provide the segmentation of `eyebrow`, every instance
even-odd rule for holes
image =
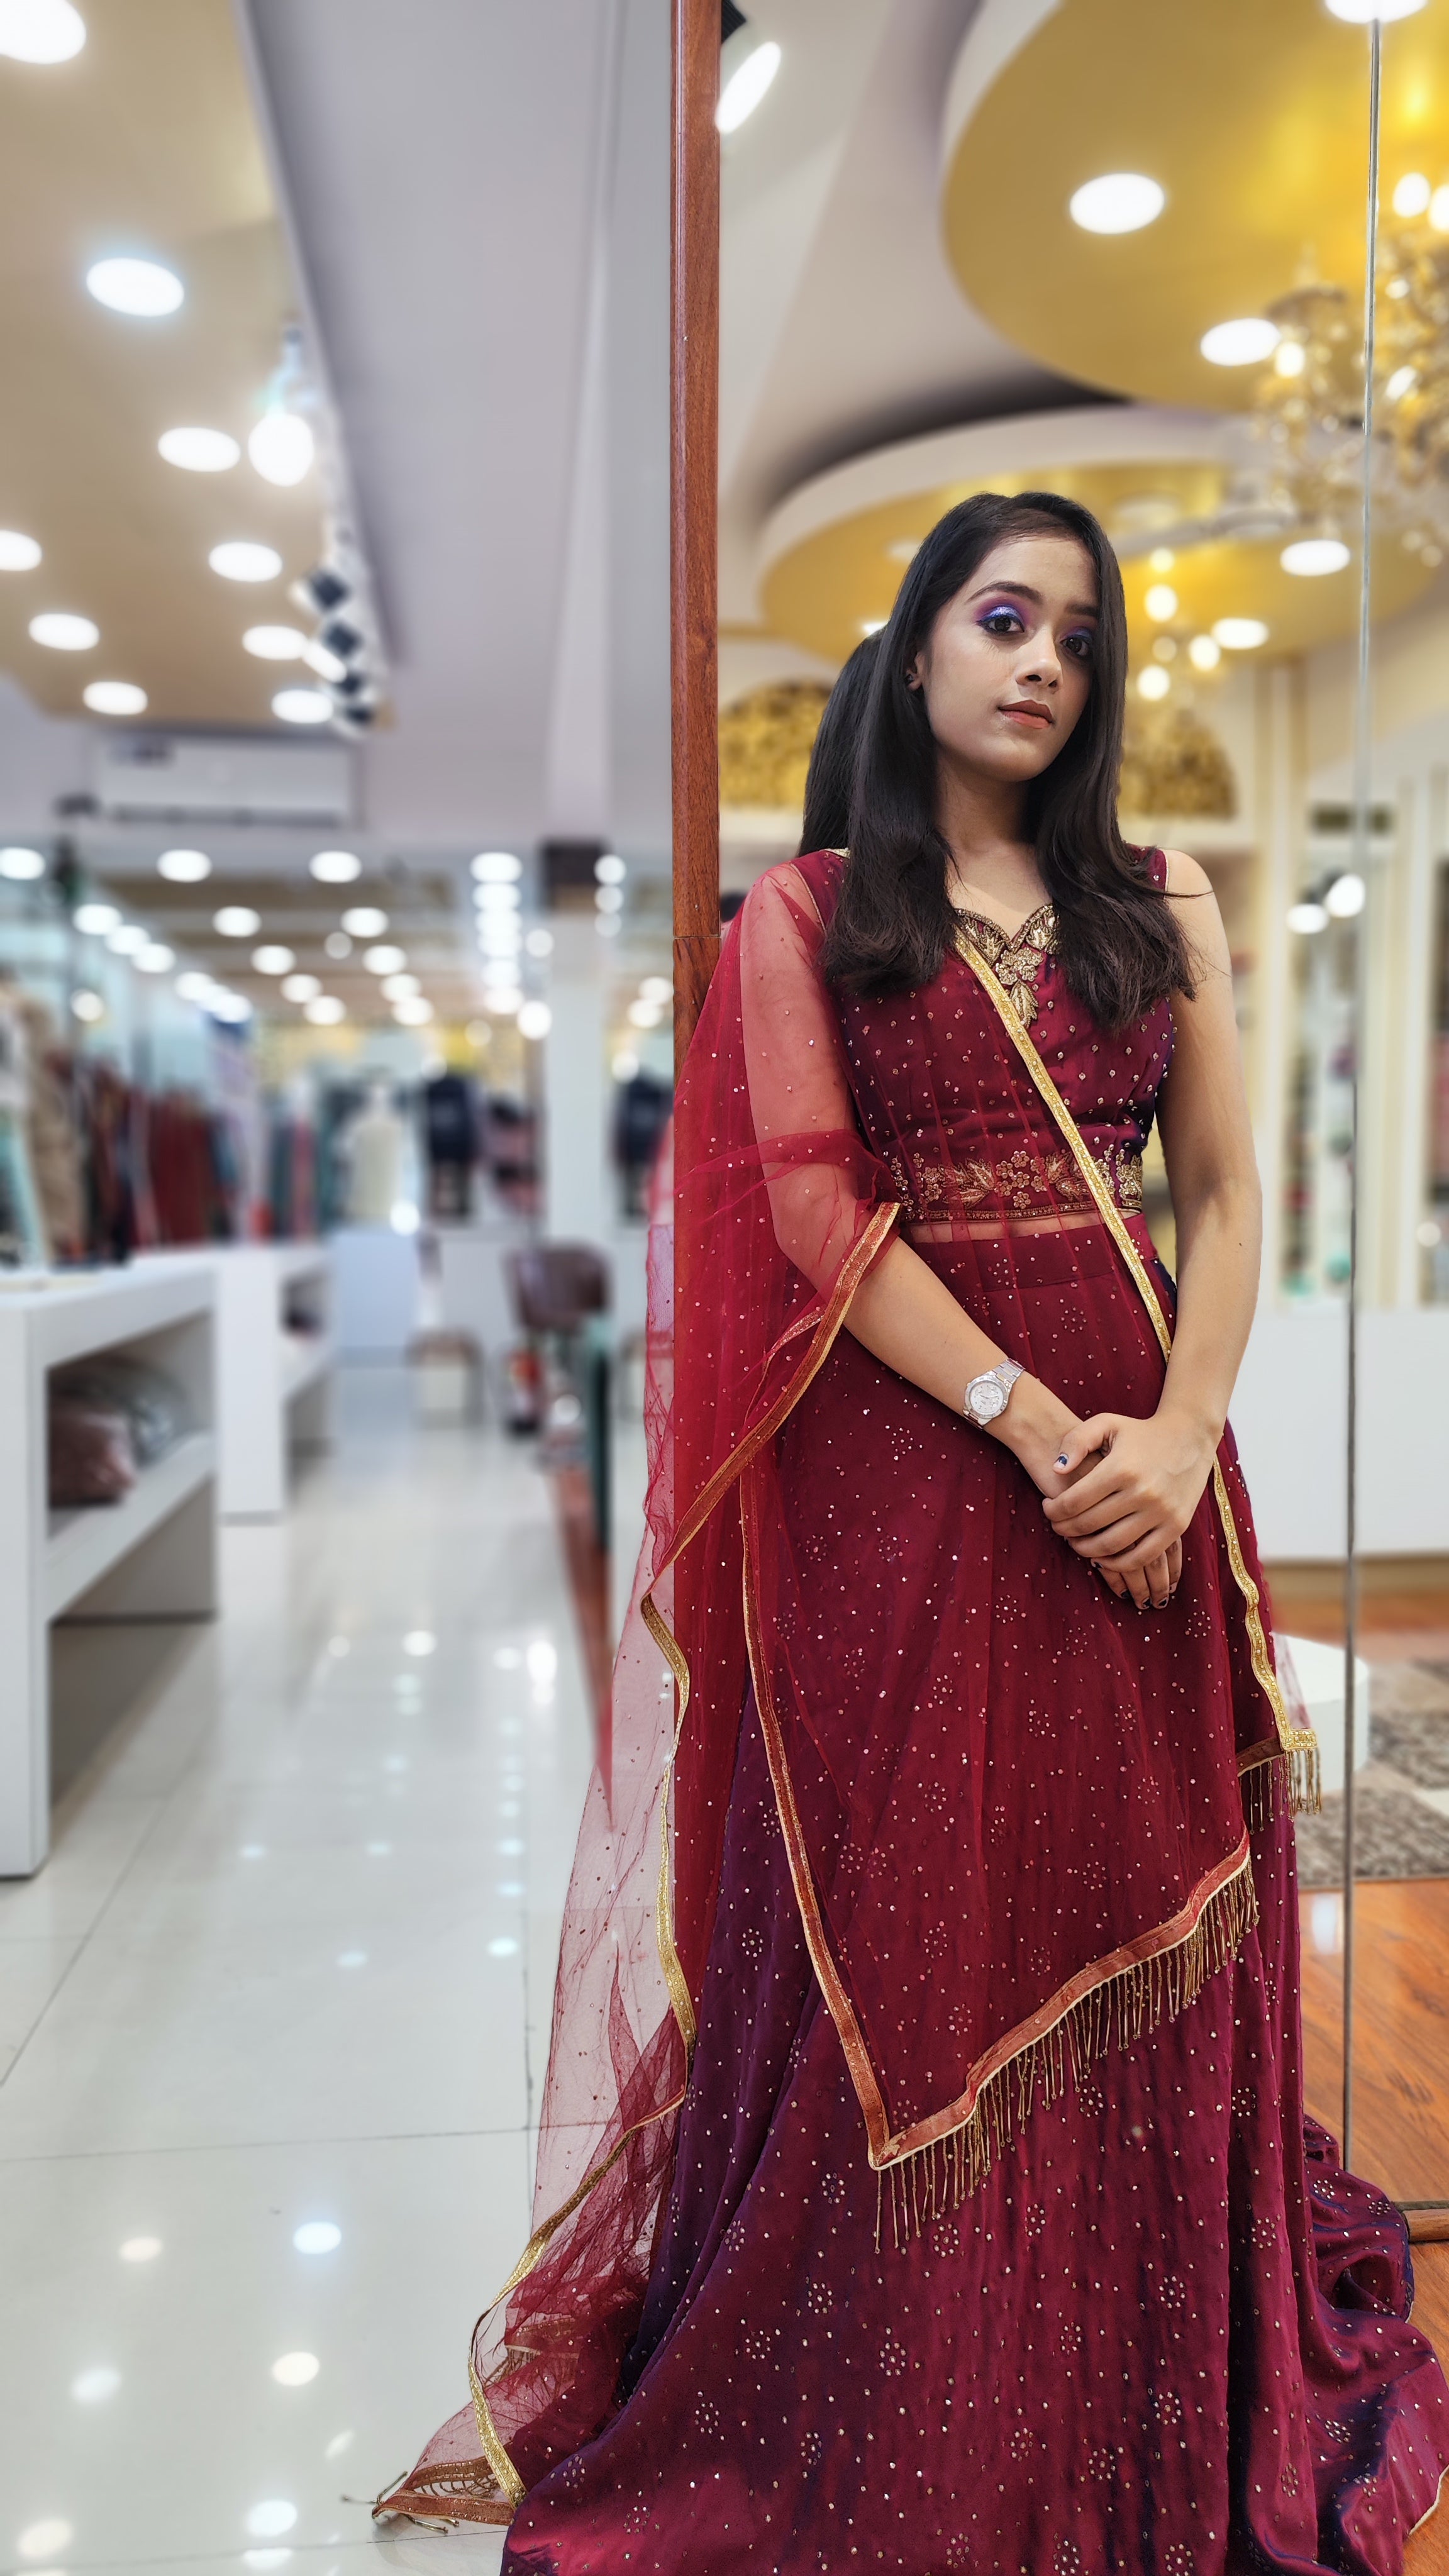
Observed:
[[[1039,607],[1044,605],[1043,595],[1032,586],[1008,581],[998,581],[985,585],[968,596],[973,600],[993,592],[1003,592],[1026,600]],[[1096,603],[1068,603],[1067,615],[1096,617],[1100,614]]]

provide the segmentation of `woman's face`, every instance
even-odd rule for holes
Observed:
[[[1006,539],[988,554],[962,589],[939,611],[928,642],[906,676],[923,692],[932,733],[943,754],[962,767],[1004,783],[1027,782],[1044,771],[1060,752],[1079,720],[1091,690],[1098,617],[1097,583],[1091,559],[1080,542],[1064,534],[1023,534]]]

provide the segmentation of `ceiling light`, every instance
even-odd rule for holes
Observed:
[[[624,1049],[615,1053],[611,1060],[611,1072],[615,1080],[622,1082],[632,1081],[638,1074],[640,1067],[638,1055],[631,1050]]]
[[[164,879],[174,883],[197,883],[206,879],[212,872],[211,858],[203,851],[186,848],[178,848],[162,852],[157,861],[157,871]]]
[[[1164,663],[1169,663],[1176,659],[1178,648],[1176,640],[1169,635],[1159,635],[1153,642],[1152,651],[1155,659]]]
[[[527,1000],[518,1012],[518,1027],[521,1035],[532,1041],[539,1041],[548,1035],[552,1025],[552,1014],[548,1005],[540,1000]]]
[[[70,1009],[75,1018],[84,1023],[98,1022],[105,1014],[105,1005],[102,997],[90,988],[78,988],[70,995]]]
[[[512,883],[520,879],[522,873],[521,862],[509,852],[489,851],[478,854],[471,862],[471,872],[474,878],[485,883]]]
[[[1374,20],[1393,21],[1415,13],[1425,5],[1425,0],[1326,0],[1330,13],[1349,23],[1366,24]]]
[[[1192,638],[1188,648],[1189,659],[1199,672],[1207,672],[1217,668],[1221,660],[1221,646],[1212,635],[1201,634]]]
[[[389,976],[382,982],[381,989],[384,998],[391,1002],[407,1000],[415,997],[421,989],[419,979],[410,973],[400,972]]]
[[[162,974],[170,971],[175,963],[175,952],[162,942],[150,940],[135,953],[133,962],[139,970],[149,974]]]
[[[104,2402],[121,2386],[121,2373],[112,2366],[98,2364],[80,2372],[71,2384],[71,2394],[79,2403],[90,2404]]]
[[[319,1026],[337,1025],[346,1017],[346,1005],[339,997],[322,993],[304,1003],[303,1016],[309,1023]]]
[[[327,935],[323,943],[327,957],[339,961],[347,958],[352,954],[353,942],[345,932],[335,931]]]
[[[289,688],[279,692],[272,698],[272,712],[281,721],[291,724],[311,726],[327,722],[333,713],[332,701],[320,691],[303,688]]]
[[[498,1016],[515,1017],[522,1006],[523,998],[521,990],[515,985],[500,984],[486,988],[485,996],[486,1007],[490,1013]]]
[[[189,1002],[201,1004],[210,1000],[216,988],[211,977],[202,971],[187,970],[177,976],[174,988],[179,998]]]
[[[606,853],[596,860],[594,871],[596,882],[603,886],[617,886],[624,882],[626,874],[625,862],[616,854]]]
[[[32,881],[45,875],[45,860],[40,852],[21,846],[0,847],[0,876],[13,881]]]
[[[552,952],[555,944],[552,933],[542,928],[534,928],[525,935],[524,946],[529,956],[539,959],[548,957]]]
[[[82,903],[75,911],[72,917],[75,928],[85,935],[104,936],[119,926],[123,916],[115,905],[99,901]]]
[[[288,1000],[300,1004],[317,998],[322,990],[320,979],[310,973],[300,972],[288,974],[280,987],[283,997]]]
[[[316,445],[310,425],[300,415],[281,410],[268,411],[252,430],[248,440],[248,453],[254,469],[273,485],[288,487],[300,482],[312,466]]]
[[[1279,558],[1282,569],[1291,575],[1302,577],[1321,577],[1344,569],[1350,561],[1350,548],[1338,538],[1320,537],[1294,541],[1283,548]]]
[[[604,885],[596,890],[595,901],[596,907],[601,913],[610,914],[618,913],[622,910],[624,899],[623,892],[619,887]]]
[[[641,998],[629,1006],[627,1016],[632,1026],[641,1029],[651,1029],[659,1025],[662,1013],[660,1004]]]
[[[314,638],[304,642],[302,657],[308,667],[320,678],[332,685],[337,685],[349,679],[348,666],[344,660],[319,640]]]
[[[309,863],[309,872],[318,882],[338,884],[352,882],[362,873],[362,863],[355,854],[339,850],[331,850],[316,853]]]
[[[284,625],[262,624],[247,629],[242,636],[243,647],[251,656],[270,661],[291,661],[302,658],[307,642],[305,634],[299,629]]]
[[[1148,558],[1149,568],[1155,575],[1162,576],[1172,572],[1176,560],[1174,550],[1166,546],[1153,547]]]
[[[87,272],[86,285],[93,298],[110,309],[134,318],[159,318],[178,310],[185,297],[181,278],[160,263],[131,257],[117,257],[96,262]]]
[[[342,916],[342,928],[353,938],[367,940],[380,938],[389,928],[389,916],[383,909],[366,906],[358,906],[345,911]]]
[[[401,947],[388,943],[369,947],[364,950],[362,963],[368,971],[380,977],[390,975],[404,969],[408,963],[406,953]]]
[[[671,1003],[673,998],[673,988],[670,980],[661,976],[648,976],[642,979],[640,986],[640,998],[662,1005]]]
[[[474,885],[473,894],[476,909],[480,915],[516,917],[521,909],[521,899],[518,887],[514,884],[482,883]]]
[[[1273,357],[1274,373],[1281,379],[1295,379],[1305,372],[1307,361],[1306,347],[1302,341],[1291,339],[1281,339]]]
[[[202,426],[180,426],[164,432],[158,441],[159,452],[164,460],[181,469],[197,473],[217,473],[231,469],[239,461],[241,450],[238,441],[226,432]]]
[[[223,906],[213,916],[213,928],[221,937],[241,939],[254,937],[261,926],[261,916],[252,908],[238,905]]]
[[[211,569],[225,579],[245,583],[259,583],[275,579],[282,571],[282,558],[274,548],[258,542],[238,540],[224,542],[212,548],[207,559]]]
[[[135,716],[144,712],[148,703],[147,692],[137,684],[116,680],[98,680],[87,685],[83,692],[83,701],[87,708],[98,714],[115,717]]]
[[[1324,899],[1327,910],[1335,919],[1353,918],[1363,910],[1366,899],[1366,886],[1363,878],[1355,872],[1348,872],[1339,876],[1328,889]]]
[[[1213,636],[1222,647],[1230,651],[1253,650],[1268,641],[1269,628],[1263,621],[1251,618],[1226,617],[1215,621],[1212,631]]]
[[[1074,222],[1087,231],[1103,235],[1125,234],[1142,228],[1157,219],[1165,204],[1165,191],[1154,179],[1139,173],[1122,172],[1103,175],[1080,186],[1069,199],[1069,212]]]
[[[253,1016],[252,1005],[248,999],[223,987],[216,987],[211,995],[208,1007],[212,1015],[227,1022],[237,1024],[244,1022]]]
[[[393,1006],[392,1016],[399,1025],[409,1027],[426,1025],[434,1018],[433,1003],[420,996],[400,998]]]
[[[1139,695],[1146,701],[1160,701],[1170,693],[1171,683],[1169,673],[1161,664],[1154,662],[1143,669],[1138,676],[1136,685]]]
[[[35,64],[51,64],[73,58],[86,44],[86,24],[69,0],[0,0],[0,55]]]
[[[1385,395],[1388,400],[1396,402],[1404,398],[1414,387],[1418,380],[1418,369],[1412,365],[1405,364],[1394,371],[1389,377],[1385,386]]]
[[[66,651],[91,650],[99,641],[99,629],[91,620],[83,616],[64,612],[49,612],[38,615],[30,621],[28,631],[34,641],[51,649]]]
[[[1432,192],[1429,180],[1425,175],[1416,172],[1407,174],[1396,184],[1392,196],[1393,211],[1402,218],[1410,219],[1420,216],[1427,210]]]
[[[1278,327],[1265,317],[1246,317],[1223,322],[1209,329],[1199,342],[1201,353],[1213,365],[1233,367],[1262,362],[1274,353],[1280,337]]]
[[[781,47],[772,40],[754,48],[734,70],[726,82],[715,111],[715,122],[722,135],[735,132],[755,110],[767,92],[778,70],[781,59]]]
[[[1310,900],[1297,903],[1290,907],[1286,915],[1287,925],[1291,931],[1300,935],[1315,935],[1327,926],[1328,916],[1326,909],[1320,902]]]
[[[286,976],[296,964],[295,955],[291,949],[282,944],[264,944],[252,952],[251,965],[257,973],[269,976]]]
[[[294,2351],[281,2356],[272,2364],[271,2375],[278,2384],[290,2387],[309,2384],[319,2374],[320,2362],[316,2355],[303,2351]]]
[[[18,531],[0,529],[0,571],[22,571],[32,569],[42,560],[42,550],[34,539]]]
[[[1428,209],[1428,218],[1431,228],[1440,232],[1449,231],[1449,186],[1441,186],[1433,192]]]
[[[123,956],[133,956],[150,943],[150,934],[138,925],[123,923],[107,935],[107,946],[115,954]]]
[[[292,2241],[296,2249],[306,2254],[328,2253],[336,2249],[342,2238],[342,2230],[333,2222],[322,2220],[302,2223],[294,2232]]]
[[[1176,616],[1179,604],[1177,592],[1165,583],[1158,583],[1149,587],[1145,594],[1144,605],[1147,616],[1155,622],[1165,622]]]

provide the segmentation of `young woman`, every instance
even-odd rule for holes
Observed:
[[[673,1183],[680,1261],[655,1279],[660,1348],[650,1540],[566,1917],[531,2245],[475,2343],[473,2400],[384,2510],[511,2522],[508,2576],[841,2576],[856,2566],[908,2576],[1218,2576],[1218,2571],[1396,2570],[1449,2457],[1449,2391],[1410,2310],[1405,2226],[1302,2112],[1291,1808],[1314,1795],[1314,1744],[1280,1693],[1247,1500],[1224,1418],[1258,1286],[1258,1204],[1223,935],[1206,877],[1188,857],[1126,850],[1113,819],[1127,653],[1114,557],[1086,512],[1044,493],[963,503],[920,548],[878,647],[856,755],[849,844],[768,872],[733,925],[679,1094]],[[1156,1116],[1170,1168],[1181,1264],[1175,1294],[1140,1218],[1141,1147]]]

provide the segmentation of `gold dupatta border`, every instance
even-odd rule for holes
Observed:
[[[784,1389],[695,1498],[675,1529],[668,1549],[639,1605],[644,1624],[666,1659],[679,1691],[675,1732],[661,1782],[661,1862],[656,1894],[656,1937],[670,2002],[686,2053],[686,2085],[661,2108],[625,2131],[601,2162],[589,2170],[566,2201],[534,2231],[503,2287],[481,2312],[469,2343],[469,2383],[482,2447],[493,2477],[512,2510],[528,2491],[498,2433],[474,2358],[477,2334],[487,2317],[533,2271],[554,2235],[615,2166],[634,2136],[683,2107],[696,2034],[695,2013],[675,1942],[669,1795],[692,1688],[688,1661],[655,1602],[653,1590],[800,1401],[834,1346],[857,1288],[883,1246],[900,1212],[896,1203],[878,1205],[842,1265],[801,1364]],[[768,1358],[808,1328],[808,1315],[785,1330]],[[374,2511],[380,2517],[410,2510],[385,2498]],[[458,2493],[461,2465],[453,2463],[447,2473]],[[474,2510],[468,2519],[488,2518]]]
[[[958,926],[953,935],[956,952],[978,979],[1070,1151],[1146,1308],[1165,1358],[1172,1352],[1172,1334],[1151,1277],[1101,1172],[1034,1043],[984,956]],[[1318,1744],[1313,1730],[1292,1725],[1267,1645],[1258,1588],[1246,1564],[1220,1457],[1215,1456],[1212,1479],[1215,1502],[1233,1576],[1242,1597],[1252,1668],[1274,1719],[1275,1735],[1238,1755],[1240,1775],[1253,1771],[1266,1762],[1283,1758],[1290,1773],[1290,1806],[1296,1811],[1317,1811],[1321,1804]]]
[[[1045,2104],[1062,2092],[1069,2064],[1079,2086],[1091,2061],[1179,2013],[1198,1993],[1205,1978],[1235,1953],[1257,1917],[1249,1837],[1202,1875],[1178,1913],[1075,1973],[1033,2012],[983,2052],[954,2101],[894,2132],[859,2022],[830,1946],[797,1807],[760,1627],[747,1493],[741,1491],[745,1615],[752,1676],[790,1870],[812,1966],[840,2040],[866,2126],[870,2165],[879,2173],[912,2164],[910,2190],[892,2199],[897,2236],[954,2205],[982,2182],[1039,2095]]]

